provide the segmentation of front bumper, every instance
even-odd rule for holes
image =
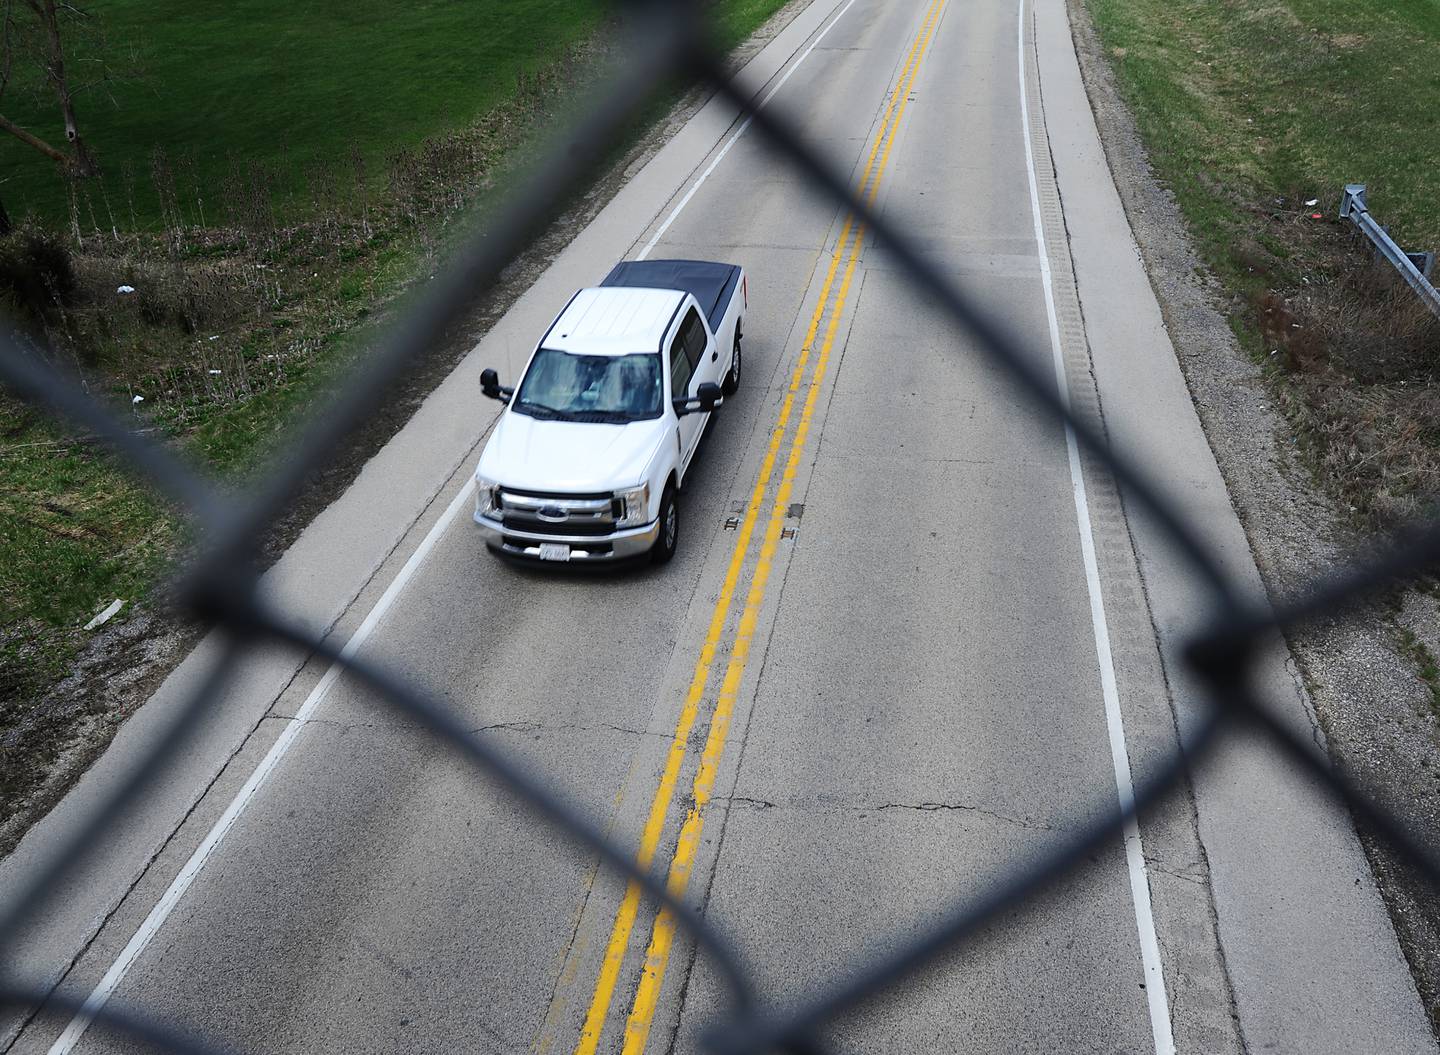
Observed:
[[[512,529],[475,511],[472,516],[486,543],[493,550],[511,556],[538,559],[541,543],[559,543],[571,546],[571,563],[594,563],[626,559],[646,553],[655,545],[659,535],[659,521],[638,528],[628,529],[601,536],[584,536],[540,534]]]

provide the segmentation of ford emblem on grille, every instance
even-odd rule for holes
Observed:
[[[537,515],[540,519],[551,522],[559,522],[568,519],[569,513],[565,510],[556,506],[545,506],[537,510]]]

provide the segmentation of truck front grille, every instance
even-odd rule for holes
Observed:
[[[609,535],[616,530],[620,502],[607,493],[569,494],[536,492],[502,489],[498,511],[503,525],[511,530],[554,537],[595,537]]]
[[[502,524],[510,530],[539,534],[561,536],[592,537],[609,535],[615,531],[615,522],[610,517],[578,520],[572,518],[562,522],[543,521],[537,518],[506,511],[502,517]]]

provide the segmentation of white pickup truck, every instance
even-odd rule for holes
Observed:
[[[545,332],[515,387],[502,387],[493,368],[481,372],[482,392],[506,404],[477,466],[475,520],[492,552],[550,561],[601,562],[647,554],[658,564],[672,557],[680,537],[676,498],[713,412],[738,385],[742,368],[742,322],[749,302],[746,278],[741,266],[700,261],[658,260],[620,262],[598,287],[579,290]]]

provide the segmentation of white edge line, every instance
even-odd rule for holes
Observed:
[[[339,662],[330,666],[214,826],[194,852],[50,1050],[48,1055],[69,1055],[105,1004],[206,864],[211,855],[295,742],[343,671]],[[342,656],[351,657],[363,646],[406,585],[474,493],[473,475],[458,493],[342,649]]]
[[[339,664],[334,664],[326,672],[222,816],[204,839],[52,1047],[47,1055],[69,1055],[201,870],[210,856],[295,741],[342,671]],[[475,480],[471,477],[407,562],[341,652],[346,658],[358,651],[473,492]],[[663,222],[637,258],[644,260],[753,121],[747,117]],[[856,1],[848,0],[761,100],[759,107],[766,106]]]
[[[1121,712],[1085,484],[1074,431],[1067,422],[1065,434],[1078,526],[1118,799],[1121,810],[1129,810],[1135,797]],[[1138,823],[1132,816],[1124,825],[1124,844],[1156,1055],[1174,1055],[1175,1049],[1158,940],[1153,917],[1147,868]],[[1041,212],[1029,116],[1025,54],[1025,0],[1020,0],[1018,31],[1020,107],[1031,203],[1056,379],[1061,398],[1068,407],[1069,397],[1051,274]]]
[[[639,260],[645,260],[704,183],[705,183],[741,136],[747,131],[754,118],[747,116],[737,130],[732,134],[702,173],[676,205],[635,258]],[[854,4],[857,0],[849,0],[835,14],[799,56],[793,60],[788,69],[763,97],[756,108],[764,109],[800,66]]]

